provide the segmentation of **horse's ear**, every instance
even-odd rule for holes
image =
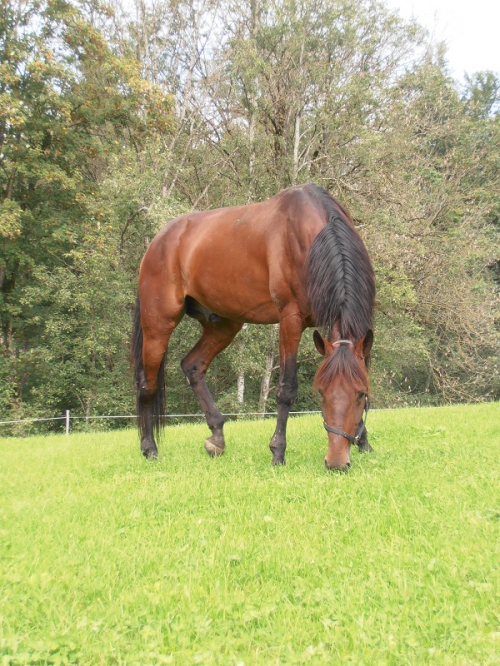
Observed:
[[[365,358],[369,356],[372,347],[373,341],[374,338],[372,329],[368,329],[368,330],[363,340],[363,357]]]
[[[314,330],[313,337],[314,342],[317,350],[322,356],[326,357],[333,351],[333,347],[329,341],[322,337],[320,333],[316,330]]]

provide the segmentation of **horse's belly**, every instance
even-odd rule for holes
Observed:
[[[266,324],[276,323],[279,319],[279,311],[272,299],[267,285],[257,285],[250,280],[242,279],[231,279],[230,277],[220,280],[211,279],[209,274],[194,280],[189,293],[211,311],[223,317],[234,320],[251,323]]]

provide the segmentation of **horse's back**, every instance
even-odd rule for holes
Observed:
[[[146,254],[143,265],[156,264],[156,271],[160,270],[168,281],[186,296],[191,296],[213,312],[227,318],[258,323],[278,322],[280,308],[291,298],[305,299],[305,269],[307,253],[314,238],[324,224],[323,218],[306,191],[301,188],[291,188],[261,203],[192,213],[182,216],[171,222],[156,236]]]

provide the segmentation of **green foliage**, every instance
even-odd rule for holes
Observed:
[[[490,71],[471,74],[462,92],[447,74],[442,46],[429,47],[424,31],[414,22],[406,23],[379,2],[347,0],[197,3],[139,3],[133,18],[94,1],[7,0],[0,15],[0,379],[0,418],[56,415],[68,408],[82,417],[133,410],[128,362],[128,338],[140,260],[152,236],[170,219],[193,208],[211,208],[262,200],[290,184],[312,181],[330,190],[351,212],[375,264],[378,294],[372,373],[374,404],[380,406],[494,399],[500,396],[498,312],[500,201],[500,131],[497,78]],[[208,381],[224,412],[274,409],[278,368],[277,339],[268,329],[249,326],[212,366]],[[197,324],[185,320],[170,344],[167,391],[169,412],[199,411],[178,365],[197,337]],[[310,387],[319,360],[307,331],[299,355],[299,410],[318,407]],[[243,404],[237,389],[237,378],[246,380]],[[263,389],[270,377],[269,396]]]
[[[4,4],[5,14],[0,29],[1,82],[0,87],[0,163],[0,236],[3,250],[0,259],[0,319],[3,332],[0,363],[3,373],[10,376],[12,416],[55,413],[72,405],[88,416],[93,404],[99,411],[129,407],[126,365],[127,326],[122,327],[131,299],[131,272],[137,268],[138,251],[126,257],[128,273],[120,264],[128,239],[127,226],[120,228],[115,218],[123,211],[113,209],[107,191],[100,191],[117,159],[129,155],[131,143],[137,149],[152,135],[161,136],[171,124],[171,101],[167,95],[141,78],[137,63],[120,56],[75,5],[63,2],[39,2],[17,3],[13,1]],[[133,198],[128,196],[128,215],[138,216]]]
[[[476,73],[472,76],[466,76],[466,86],[465,97],[469,112],[474,116],[480,118],[486,118],[498,111],[498,105],[500,101],[500,84],[494,73],[490,71],[485,71]]]
[[[500,410],[497,404],[389,411],[370,414],[368,425],[376,452],[362,455],[353,452],[353,465],[348,474],[327,473],[322,465],[327,439],[318,416],[291,419],[287,467],[271,468],[268,444],[275,424],[271,421],[229,422],[227,454],[213,461],[202,451],[206,425],[170,426],[157,464],[141,458],[135,432],[124,432],[0,440],[0,662],[7,664],[179,664],[352,664],[423,665],[478,664],[489,666],[499,663],[498,616],[499,562],[498,449]]]
[[[110,259],[115,253],[107,235],[103,232],[86,245],[81,245],[66,256],[72,268],[58,267],[48,272],[43,267],[34,271],[34,285],[25,290],[23,301],[31,307],[33,326],[43,321],[43,333],[36,351],[38,368],[33,377],[50,377],[50,388],[44,380],[37,384],[25,387],[26,394],[32,396],[30,401],[37,413],[54,414],[70,408],[87,416],[93,413],[117,413],[123,409],[123,383],[128,374],[128,365],[122,351],[128,344],[128,330],[122,326],[121,317],[130,300],[130,285],[127,277]],[[127,411],[133,407],[130,400]]]

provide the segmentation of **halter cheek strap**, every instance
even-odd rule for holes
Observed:
[[[366,421],[369,408],[369,399],[367,395],[366,397],[364,409],[364,417],[358,425],[356,432],[354,436],[347,433],[341,430],[328,425],[324,420],[323,422],[324,428],[329,432],[339,435],[345,438],[353,444],[358,445],[360,440],[366,431]]]

